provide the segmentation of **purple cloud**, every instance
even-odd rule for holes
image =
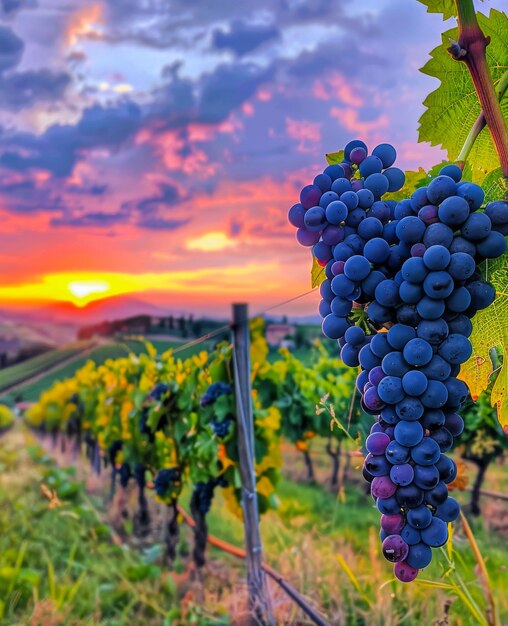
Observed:
[[[238,57],[246,55],[269,41],[277,40],[280,35],[279,29],[272,25],[256,25],[250,24],[241,20],[234,20],[230,25],[228,30],[218,29],[214,31],[212,39],[212,44],[215,49],[220,50],[230,50]]]

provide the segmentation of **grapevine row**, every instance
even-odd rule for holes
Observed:
[[[240,479],[231,344],[222,341],[212,352],[203,352],[185,360],[176,359],[171,350],[158,357],[148,343],[149,353],[107,361],[98,367],[91,361],[70,379],[55,383],[25,415],[30,426],[47,435],[63,435],[69,443],[79,449],[84,446],[89,460],[97,473],[109,468],[113,494],[118,484],[124,490],[132,480],[137,484],[139,508],[137,519],[141,531],[149,528],[150,521],[146,490],[152,487],[158,499],[168,505],[167,555],[173,561],[178,540],[177,505],[184,488],[192,491],[191,511],[196,522],[194,560],[199,567],[205,563],[206,519],[216,489],[221,488],[227,507],[240,517],[242,493]],[[330,429],[330,420],[315,410],[320,397],[327,396],[338,415],[345,415],[354,389],[355,375],[337,359],[331,359],[322,347],[314,369],[307,368],[287,350],[281,350],[278,359],[270,364],[262,320],[254,320],[251,325],[251,350],[255,439],[255,466],[259,511],[263,513],[277,504],[276,488],[281,462],[280,439],[281,432],[301,450],[306,450],[315,436],[346,437],[344,431]],[[358,409],[353,416],[354,425],[360,416]]]

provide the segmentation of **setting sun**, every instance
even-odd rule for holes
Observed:
[[[68,288],[71,293],[78,298],[82,299],[92,294],[106,293],[110,288],[110,283],[103,281],[74,281],[68,284]]]

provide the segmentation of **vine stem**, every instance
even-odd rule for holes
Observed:
[[[456,163],[463,169],[475,142],[480,133],[487,124],[483,110],[476,120],[470,131],[458,156],[457,155]],[[501,78],[496,88],[498,100],[501,101],[508,90],[508,69]]]
[[[486,38],[478,23],[474,7],[473,0],[455,0],[458,16],[459,37],[457,42],[453,42],[448,50],[454,59],[465,63],[469,71],[487,123],[500,159],[503,175],[508,178],[508,132],[486,59],[486,48],[490,42],[490,38]]]

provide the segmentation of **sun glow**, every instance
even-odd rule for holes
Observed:
[[[73,281],[68,284],[68,290],[77,298],[82,299],[92,294],[102,294],[108,292],[110,289],[110,283],[103,281]]]
[[[71,302],[81,308],[93,301],[121,295],[148,292],[163,292],[185,296],[194,293],[205,284],[210,293],[221,293],[224,297],[241,292],[243,297],[260,293],[261,288],[279,290],[285,286],[279,282],[278,264],[273,262],[267,262],[225,267],[218,271],[216,267],[211,267],[170,272],[130,274],[120,273],[72,273],[48,274],[29,284],[0,285],[0,302],[34,302],[38,301]]]

